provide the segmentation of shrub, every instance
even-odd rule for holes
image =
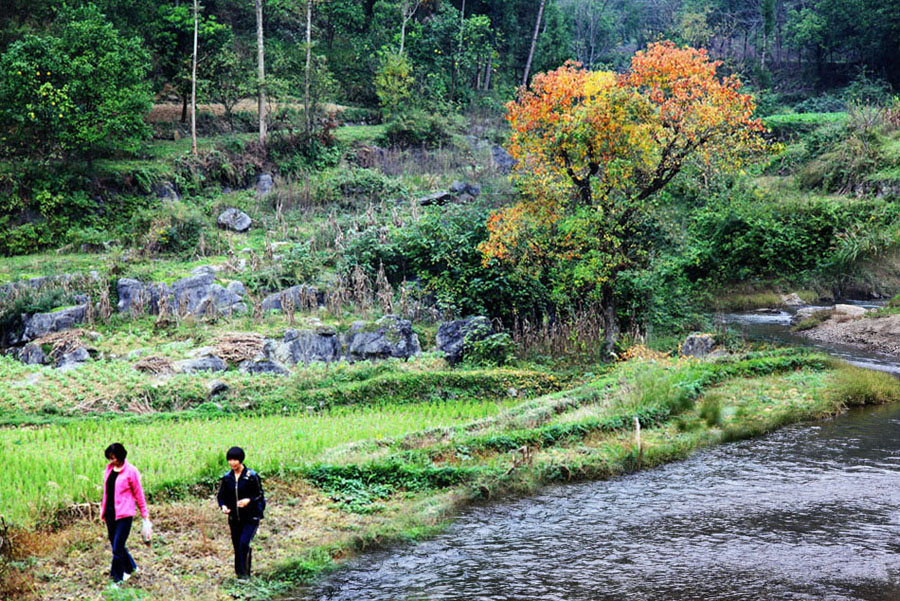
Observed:
[[[481,366],[504,366],[515,362],[515,356],[516,346],[511,336],[505,332],[500,332],[479,340],[465,341],[465,363]]]
[[[388,123],[380,141],[390,146],[403,147],[421,146],[434,147],[449,142],[454,134],[459,133],[463,127],[463,118],[454,113],[438,114],[431,113],[420,110],[414,110],[394,116]]]
[[[131,220],[132,239],[137,249],[148,254],[178,254],[192,252],[197,246],[201,233],[206,225],[206,218],[197,208],[179,201],[166,203],[154,208],[143,209],[135,213]]]
[[[842,365],[836,373],[831,391],[834,399],[848,407],[881,404],[900,401],[900,382],[892,375],[888,373],[866,369],[850,365]]]

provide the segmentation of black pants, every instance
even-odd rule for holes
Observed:
[[[240,578],[245,578],[251,576],[252,554],[250,544],[257,531],[259,525],[258,521],[241,522],[233,521],[229,521],[229,524],[234,551],[234,567],[236,575]]]
[[[107,521],[108,536],[112,547],[113,556],[110,573],[113,581],[118,582],[122,581],[124,573],[132,573],[136,568],[136,564],[126,548],[126,542],[131,530],[133,520],[132,516],[120,519]]]

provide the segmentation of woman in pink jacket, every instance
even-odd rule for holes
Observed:
[[[101,513],[106,524],[113,555],[110,575],[115,583],[126,580],[138,569],[126,547],[126,542],[130,533],[137,506],[143,519],[143,529],[148,542],[151,527],[146,503],[138,470],[125,460],[127,452],[121,443],[113,443],[104,451],[109,463],[105,471]]]

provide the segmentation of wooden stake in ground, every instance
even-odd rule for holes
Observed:
[[[198,155],[196,131],[196,83],[198,52],[198,28],[199,24],[198,20],[199,0],[194,0],[194,25],[193,48],[192,73],[191,111],[192,155]]]
[[[258,105],[259,127],[259,141],[261,145],[265,145],[267,140],[266,121],[265,88],[264,44],[263,22],[262,9],[262,0],[256,0],[257,39],[258,61]]]

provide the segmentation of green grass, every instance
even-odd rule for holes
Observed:
[[[342,126],[336,129],[334,133],[335,137],[339,142],[351,145],[360,144],[371,144],[386,132],[386,125],[380,124],[378,125],[356,125]]]
[[[495,415],[512,402],[470,400],[433,403],[388,403],[375,406],[335,408],[321,413],[258,417],[238,415],[199,420],[133,424],[93,420],[57,426],[0,430],[0,454],[6,458],[5,470],[0,471],[0,506],[6,519],[21,526],[31,524],[67,504],[98,500],[97,486],[105,464],[103,449],[113,441],[122,441],[128,450],[130,458],[141,471],[145,488],[152,496],[181,497],[197,482],[210,482],[227,469],[223,453],[229,446],[240,445],[248,452],[247,465],[268,474],[301,467],[315,461],[327,450],[361,440],[377,440],[431,428],[452,426]]]

